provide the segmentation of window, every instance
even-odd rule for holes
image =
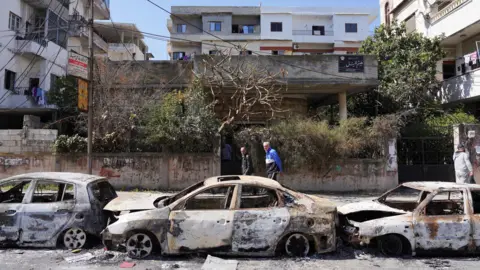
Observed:
[[[59,182],[40,181],[36,184],[34,193],[32,199],[31,203],[49,203],[65,201],[74,200],[75,196],[74,184],[58,183]]]
[[[471,190],[472,200],[474,214],[480,214],[480,190]]]
[[[50,89],[54,89],[56,85],[57,81],[59,78],[58,76],[54,74],[50,74]]]
[[[248,50],[244,50],[240,52],[240,55],[244,56],[247,55],[252,55],[252,51]]]
[[[278,196],[274,190],[268,189],[261,187],[256,186],[242,185],[242,192],[240,200],[240,209],[259,208],[263,208],[274,207],[278,206]]]
[[[92,196],[97,200],[101,202],[108,202],[113,199],[117,197],[117,195],[114,189],[109,182],[105,180],[106,181],[102,181],[92,184],[91,184],[89,188]]]
[[[419,190],[403,186],[397,188],[379,198],[378,201],[391,207],[404,210],[405,211],[412,211],[418,206],[418,202],[420,197],[421,191]]]
[[[233,193],[234,188],[233,184],[229,186],[219,187],[210,188],[205,190],[191,198],[189,198],[185,204],[184,210],[214,210],[229,209]]]
[[[210,22],[210,31],[217,31],[215,32],[221,31],[221,22]]]
[[[24,197],[30,185],[30,181],[15,181],[13,182],[8,182],[1,185],[0,186],[0,203],[22,203]]]
[[[21,17],[11,12],[10,11],[9,18],[9,29],[14,31],[18,31],[20,27],[21,23]]]
[[[14,86],[16,78],[16,73],[12,71],[6,69],[5,71],[4,88],[10,90],[14,91]]]
[[[312,26],[312,35],[323,35],[321,36],[325,35],[325,27],[323,26]]]
[[[183,60],[184,56],[185,56],[185,52],[173,52],[173,60]]]
[[[219,54],[219,51],[217,50],[210,50],[209,53],[209,55],[215,55]]]
[[[274,50],[273,52],[272,50],[272,55],[284,55],[285,51],[283,50]]]
[[[51,41],[64,48],[66,48],[67,40],[67,34],[68,26],[67,21],[64,20],[59,16],[53,12],[49,10],[48,14],[48,29],[47,38],[50,42]]]
[[[177,24],[177,33],[185,33],[186,31],[186,24]]]
[[[282,22],[271,22],[271,32],[280,32],[284,31],[282,29]]]
[[[424,214],[430,216],[453,215],[460,215],[464,214],[464,208],[463,191],[443,191],[445,192],[440,192],[434,196],[427,206],[426,206]]]
[[[357,33],[357,24],[355,23],[346,23],[345,26],[345,32],[350,33]]]

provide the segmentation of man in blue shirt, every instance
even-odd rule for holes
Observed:
[[[263,145],[264,149],[266,153],[266,165],[267,177],[274,180],[277,180],[277,176],[282,173],[282,165],[281,160],[276,151],[270,147],[270,143],[268,142],[264,142]]]

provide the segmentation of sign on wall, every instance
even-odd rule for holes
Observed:
[[[88,80],[88,57],[79,54],[71,51],[70,50],[69,55],[68,66],[67,73],[72,76],[82,78],[86,80]]]
[[[88,82],[84,80],[80,79],[78,79],[78,109],[85,112],[88,111]]]
[[[339,56],[339,72],[347,73],[364,72],[364,57],[360,55],[342,55],[344,56]]]

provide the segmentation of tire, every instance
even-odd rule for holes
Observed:
[[[295,233],[289,236],[288,236],[285,242],[284,247],[285,252],[288,256],[293,257],[304,257],[308,255],[310,251],[310,244],[309,239],[304,235],[299,233]]]
[[[127,254],[130,258],[137,259],[141,259],[147,257],[153,253],[154,249],[155,241],[148,233],[142,232],[135,232],[129,237],[125,243],[126,250]]]
[[[77,249],[84,248],[87,244],[87,234],[83,229],[77,228],[71,228],[67,230],[66,230],[62,237],[63,242],[62,242],[64,246],[68,249]]]
[[[391,234],[390,235],[386,235],[379,238],[378,241],[378,247],[382,253],[386,256],[391,256],[396,257],[402,255],[404,247],[402,239],[399,236]]]

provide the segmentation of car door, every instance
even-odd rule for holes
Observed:
[[[31,181],[26,179],[17,180],[4,182],[0,184],[0,242],[15,242],[19,240],[20,236],[20,229],[24,202],[31,186]]]
[[[238,185],[222,185],[224,186],[209,187],[201,190],[188,197],[174,207],[171,212],[169,217],[170,227],[167,235],[169,252],[174,254],[177,253],[197,251],[215,252],[230,252],[232,243],[231,239],[233,227],[233,218],[232,201]]]
[[[233,241],[232,250],[234,253],[255,252],[260,252],[275,248],[279,238],[283,235],[290,220],[290,215],[288,210],[281,201],[276,190],[256,185],[241,185],[241,189],[239,199],[236,206],[234,217],[233,235],[232,240]]]
[[[21,243],[41,244],[53,239],[59,233],[64,230],[66,225],[73,217],[76,199],[75,198],[76,192],[74,184],[59,181],[43,180],[36,180],[33,184],[33,189],[23,209],[23,217],[21,223],[22,232]]]
[[[471,196],[470,197],[471,206],[472,214],[473,242],[476,245],[475,248],[477,252],[480,251],[480,189],[470,189]]]
[[[470,209],[467,201],[466,190],[442,190],[433,193],[426,198],[420,205],[414,213],[414,233],[416,246],[415,248],[417,252],[426,251],[454,251],[464,249],[470,245],[472,229],[471,228]]]

